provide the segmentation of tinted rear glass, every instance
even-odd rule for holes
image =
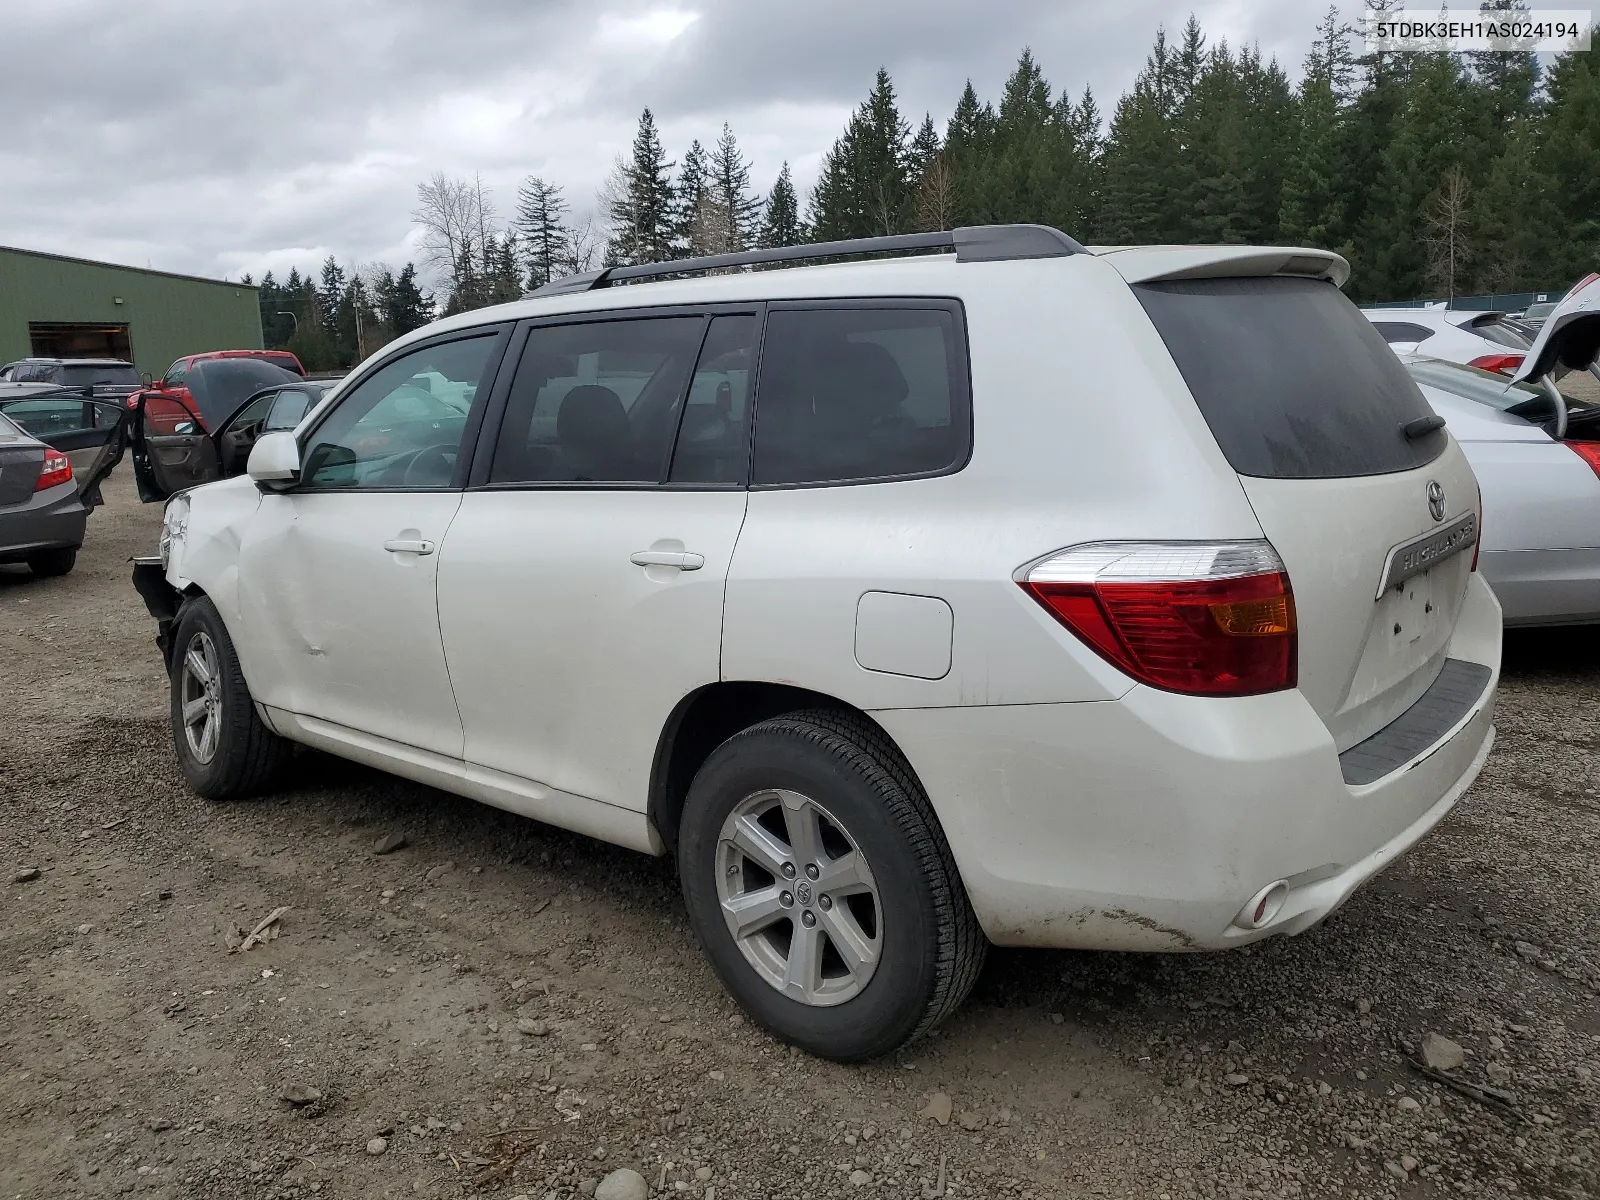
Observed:
[[[1512,349],[1525,350],[1531,348],[1531,339],[1518,329],[1502,315],[1496,314],[1485,317],[1475,318],[1468,327],[1479,336]]]
[[[1442,430],[1410,442],[1401,431],[1406,422],[1433,414],[1416,385],[1370,321],[1332,283],[1294,278],[1228,278],[1149,283],[1133,289],[1164,341],[1230,465],[1242,475],[1283,478],[1322,478],[1372,475],[1415,469],[1439,457],[1448,441]]]
[[[60,369],[60,383],[73,386],[83,386],[99,384],[139,386],[140,378],[133,364],[113,364],[89,365],[66,363]]]
[[[840,308],[814,307],[776,310],[768,315],[758,389],[752,482],[757,485],[828,483],[927,475],[954,469],[966,460],[971,438],[964,351],[960,340],[959,308],[911,305],[875,307],[865,302]]]

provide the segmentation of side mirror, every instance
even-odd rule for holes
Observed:
[[[278,490],[297,481],[300,473],[299,447],[292,433],[278,432],[264,435],[257,440],[252,449],[247,464],[247,473],[256,483],[272,490]]]
[[[153,378],[151,373],[145,372],[140,374],[141,388],[148,389],[153,386]]]

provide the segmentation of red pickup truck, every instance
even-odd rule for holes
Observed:
[[[202,429],[209,428],[210,421],[227,417],[236,401],[282,377],[272,369],[304,378],[307,372],[295,354],[284,350],[221,350],[186,356],[175,361],[161,380],[129,396],[126,404],[131,411],[144,401],[146,426],[150,433],[172,434],[178,424],[198,418]]]

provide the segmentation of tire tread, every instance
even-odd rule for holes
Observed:
[[[882,729],[866,717],[846,710],[819,709],[798,711],[758,723],[729,738],[730,744],[745,738],[777,733],[800,738],[864,776],[883,798],[898,829],[930,885],[938,933],[934,987],[918,1023],[900,1044],[909,1043],[927,1034],[960,1007],[974,985],[985,962],[988,943],[970,903],[946,839],[929,799],[901,753]],[[877,1053],[887,1053],[893,1046],[885,1046]]]

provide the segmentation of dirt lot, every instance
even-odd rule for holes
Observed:
[[[1167,957],[996,951],[970,1003],[936,1036],[891,1061],[850,1069],[799,1057],[746,1025],[719,988],[687,929],[668,865],[309,753],[281,793],[263,801],[212,806],[186,793],[173,763],[152,626],[128,583],[127,557],[153,547],[160,514],[134,504],[125,470],[110,485],[76,573],[47,583],[0,570],[0,1197],[575,1196],[617,1167],[637,1168],[655,1191],[705,1198],[937,1195],[958,1196],[1595,1197],[1600,1185],[1600,637],[1574,632],[1516,638],[1509,646],[1496,749],[1481,780],[1444,827],[1318,931],[1226,955]],[[1509,1105],[1428,1080],[1407,1062],[1428,1030],[1460,1042],[1467,1059],[1450,1077],[1510,1093]],[[280,938],[230,953],[227,936],[285,905]],[[948,1125],[924,1114],[936,1092],[950,1098]],[[406,848],[378,857],[374,842],[398,830]]]

